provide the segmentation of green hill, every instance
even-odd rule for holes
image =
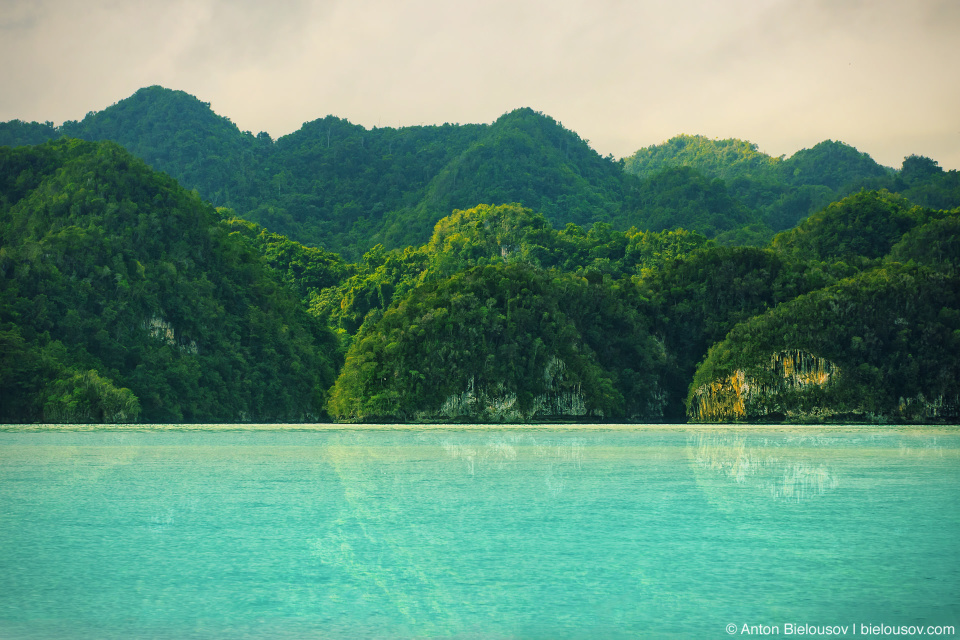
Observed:
[[[354,342],[331,396],[330,412],[339,418],[357,420],[523,421],[541,419],[612,419],[657,420],[663,415],[658,385],[663,349],[650,336],[633,287],[589,282],[584,279],[540,270],[525,264],[479,266],[419,287],[389,308],[375,324],[365,326]]]
[[[1,420],[72,422],[131,421],[169,422],[318,419],[335,372],[335,344],[330,333],[307,315],[292,293],[285,289],[259,256],[223,224],[212,207],[116,145],[64,139],[34,147],[0,148],[0,358]]]
[[[960,275],[960,209],[954,209],[949,215],[931,220],[908,231],[892,248],[886,259],[891,262],[924,265],[952,276]]]
[[[782,160],[758,151],[757,145],[743,140],[735,139],[716,140],[701,136],[679,135],[661,144],[642,148],[624,160],[624,170],[641,178],[648,178],[670,168],[690,167],[711,178],[718,178],[729,183],[741,178],[769,181],[776,179],[781,173],[780,167]]]
[[[803,258],[822,261],[876,259],[885,256],[908,230],[941,214],[915,206],[903,197],[884,191],[862,191],[831,204],[808,218],[795,228],[780,234],[773,239],[772,247],[779,252]]]
[[[797,298],[735,327],[724,340],[713,347],[693,379],[688,400],[690,419],[698,421],[829,421],[955,421],[960,415],[960,357],[960,287],[956,278],[932,271],[890,264]]]
[[[789,158],[775,158],[758,151],[756,144],[736,139],[714,140],[701,136],[676,136],[663,144],[642,148],[624,161],[626,172],[648,179],[663,171],[685,167],[695,170],[710,180],[720,180],[731,196],[749,210],[757,220],[777,231],[791,228],[804,218],[829,203],[865,186],[876,188],[885,185],[893,176],[893,171],[876,163],[867,155],[843,143],[828,140],[799,151]]]
[[[305,244],[322,246],[354,260],[379,243],[392,249],[426,242],[436,222],[457,209],[467,209],[482,203],[517,203],[543,213],[555,227],[572,222],[584,227],[606,221],[621,229],[663,230],[684,226],[712,235],[758,220],[701,176],[677,175],[644,184],[610,157],[601,157],[581,138],[546,115],[525,108],[509,112],[491,124],[452,125],[367,129],[331,115],[305,124],[297,131],[274,141],[266,134],[242,133],[231,121],[214,113],[209,105],[187,94],[155,86],[145,88],[107,108],[57,128],[49,124],[15,122],[0,124],[0,144],[17,145],[65,135],[93,141],[113,140],[217,206],[229,207],[242,217]],[[681,214],[670,215],[669,207],[677,207]]]
[[[311,310],[319,317],[325,318],[334,329],[353,336],[365,321],[376,321],[389,306],[416,286],[446,278],[466,269],[491,264],[524,264],[540,269],[556,270],[599,282],[649,275],[680,256],[709,243],[704,236],[682,230],[667,232],[618,231],[600,222],[587,231],[571,223],[561,231],[554,229],[544,215],[516,204],[495,206],[483,205],[454,213],[438,222],[428,244],[390,252],[379,246],[366,253],[359,262],[351,266],[352,273],[338,285],[318,292],[310,300]]]
[[[157,170],[165,172],[177,179],[184,188],[198,190],[204,199],[219,207],[257,191],[259,187],[259,169],[270,147],[269,137],[262,133],[258,139],[248,132],[242,132],[227,118],[214,114],[209,105],[184,92],[152,86],[141,89],[131,96],[99,112],[90,112],[82,121],[67,121],[58,129],[61,135],[93,141],[109,140],[119,144]]]
[[[833,283],[837,278],[829,269],[813,268],[809,263],[783,256],[771,250],[748,247],[724,247],[709,246],[679,256],[651,274],[641,282],[642,292],[655,310],[653,332],[664,344],[669,358],[668,377],[663,383],[666,399],[666,418],[682,421],[685,415],[684,403],[691,378],[713,344],[721,340],[736,325],[798,296]]]
[[[937,209],[950,209],[960,206],[960,170],[944,171],[933,159],[913,155],[904,159],[900,172],[893,178],[880,182],[879,185],[901,194],[917,205]]]

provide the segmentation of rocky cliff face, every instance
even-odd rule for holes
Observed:
[[[792,350],[772,354],[767,365],[746,371],[739,368],[728,376],[714,380],[701,386],[693,393],[688,410],[688,417],[692,422],[813,421],[849,420],[871,422],[942,422],[960,418],[960,395],[927,398],[922,393],[910,398],[900,398],[896,406],[880,411],[840,398],[857,398],[866,394],[849,393],[835,394],[842,370],[831,362],[806,351]]]
[[[960,394],[951,397],[940,395],[933,398],[927,398],[921,393],[915,397],[905,398],[901,397],[894,417],[910,421],[928,421],[937,422],[954,421],[960,418]]]
[[[587,408],[584,395],[578,385],[570,389],[561,389],[565,366],[562,360],[554,357],[546,366],[543,373],[548,391],[535,397],[529,407],[521,408],[516,394],[500,384],[483,386],[477,385],[475,379],[471,378],[463,392],[448,396],[437,411],[421,411],[416,414],[416,419],[421,421],[444,420],[468,420],[482,422],[525,422],[533,420],[546,420],[560,418],[581,418],[589,416],[603,419],[603,411],[592,411]]]
[[[198,347],[195,341],[187,339],[182,336],[178,336],[176,331],[171,323],[162,317],[155,316],[142,322],[142,327],[147,330],[151,337],[155,338],[168,345],[176,348],[182,352],[196,355],[198,352]]]
[[[823,406],[811,409],[801,409],[797,405],[805,404],[797,400],[810,395],[812,391],[825,389],[839,373],[839,369],[832,363],[806,351],[792,350],[772,354],[768,364],[749,373],[740,369],[736,370],[729,376],[715,380],[698,388],[694,393],[688,411],[689,418],[696,422],[719,422],[760,420],[775,416],[803,418],[829,417],[832,409]]]

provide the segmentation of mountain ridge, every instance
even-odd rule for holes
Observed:
[[[393,249],[426,242],[436,222],[458,209],[515,202],[544,213],[555,227],[608,223],[619,229],[662,230],[684,228],[715,237],[724,244],[761,244],[832,202],[863,188],[904,192],[919,205],[946,208],[960,204],[960,172],[945,172],[931,159],[910,156],[901,172],[876,164],[868,155],[840,142],[825,141],[787,157],[772,158],[744,140],[712,140],[703,136],[678,136],[619,160],[598,154],[584,139],[549,116],[526,107],[509,111],[490,123],[367,128],[332,115],[306,122],[297,130],[274,140],[267,134],[244,131],[195,96],[155,85],[141,90],[107,108],[54,128],[53,123],[0,122],[0,144],[30,144],[62,135],[91,140],[111,139],[215,205],[229,207],[238,215],[305,244],[321,246],[355,260],[378,243]]]

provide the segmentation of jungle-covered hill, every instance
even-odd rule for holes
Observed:
[[[336,418],[356,420],[527,420],[574,419],[642,421],[724,420],[841,418],[889,421],[956,420],[958,405],[947,397],[958,381],[958,309],[950,291],[960,290],[957,213],[916,207],[887,191],[855,193],[780,236],[767,248],[725,247],[691,232],[621,232],[601,224],[586,231],[572,224],[557,232],[542,215],[518,205],[480,206],[440,220],[429,243],[399,251],[373,250],[354,266],[327,262],[344,277],[339,285],[309,291],[304,302],[340,336],[347,360],[331,393],[330,411]],[[730,375],[730,366],[715,365],[716,353],[743,350],[760,359],[755,368],[781,358],[770,376],[784,376],[783,353],[828,354],[833,367],[873,367],[874,375],[849,381],[844,397],[884,397],[872,404],[811,412],[803,408],[748,414],[699,414],[697,389]],[[296,244],[235,218],[226,222],[267,253],[296,255],[279,247]],[[877,231],[870,243],[850,243],[850,229],[856,224]],[[878,359],[910,367],[906,372],[880,366]],[[786,367],[807,366],[809,358],[799,356]],[[275,265],[295,281],[282,260]],[[900,411],[901,397],[912,409]],[[900,234],[891,242],[890,228]]]
[[[899,172],[879,165],[867,155],[839,142],[825,141],[785,159],[768,157],[749,142],[684,136],[641,150],[622,160],[600,156],[581,137],[546,115],[522,107],[486,124],[363,128],[335,115],[317,119],[274,141],[267,135],[240,131],[230,120],[214,113],[208,104],[184,92],[149,86],[105,109],[62,124],[15,121],[0,124],[0,145],[34,144],[65,135],[92,141],[112,140],[216,206],[228,206],[240,216],[309,246],[319,246],[354,261],[378,243],[391,250],[424,243],[436,223],[453,211],[483,204],[518,203],[543,214],[558,230],[571,222],[586,228],[600,221],[622,230],[660,231],[681,228],[715,238],[722,244],[762,246],[777,232],[791,228],[806,216],[863,187],[901,193],[917,204],[940,209],[960,206],[960,179],[956,171],[943,172],[933,160],[911,156]]]
[[[32,147],[0,148],[0,421],[9,422],[180,422],[251,420],[315,420],[324,415],[325,394],[338,367],[334,336],[307,313],[296,296],[254,250],[222,224],[214,208],[115,144],[65,139]]]
[[[960,307],[959,175],[913,155],[895,172],[845,144],[828,141],[784,159],[765,156],[749,143],[682,136],[619,161],[600,157],[578,136],[543,114],[520,108],[487,125],[365,129],[331,115],[278,140],[243,132],[188,94],[152,87],[78,122],[0,124],[0,142],[36,145],[0,149],[0,421],[104,421],[383,420],[502,421],[561,420],[664,421],[789,420],[956,421],[960,416]]]

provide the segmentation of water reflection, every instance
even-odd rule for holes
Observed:
[[[346,433],[329,435],[321,450],[335,477],[343,500],[308,543],[314,560],[342,576],[350,587],[337,597],[396,612],[409,627],[432,631],[463,626],[461,617],[469,612],[476,616],[498,604],[504,584],[517,580],[515,563],[505,560],[527,542],[533,545],[538,532],[557,535],[549,523],[569,516],[565,510],[582,500],[590,440],[574,434],[427,432],[394,435]],[[467,554],[484,560],[467,574],[453,568],[451,559]],[[531,535],[530,540],[513,538],[523,529]],[[518,513],[516,504],[525,505]]]
[[[769,438],[763,438],[756,442],[750,442],[745,436],[738,434],[698,433],[692,439],[693,458],[698,469],[709,472],[733,484],[758,490],[776,500],[785,499],[800,501],[824,494],[837,488],[840,483],[836,473],[822,460],[816,460],[817,445],[802,447],[772,447]]]
[[[448,458],[462,462],[464,474],[471,476],[494,472],[516,472],[522,469],[535,470],[536,475],[541,475],[548,493],[554,497],[563,493],[569,474],[582,471],[587,440],[581,437],[546,437],[529,434],[507,433],[465,438],[463,433],[457,436],[440,438],[439,444]]]

